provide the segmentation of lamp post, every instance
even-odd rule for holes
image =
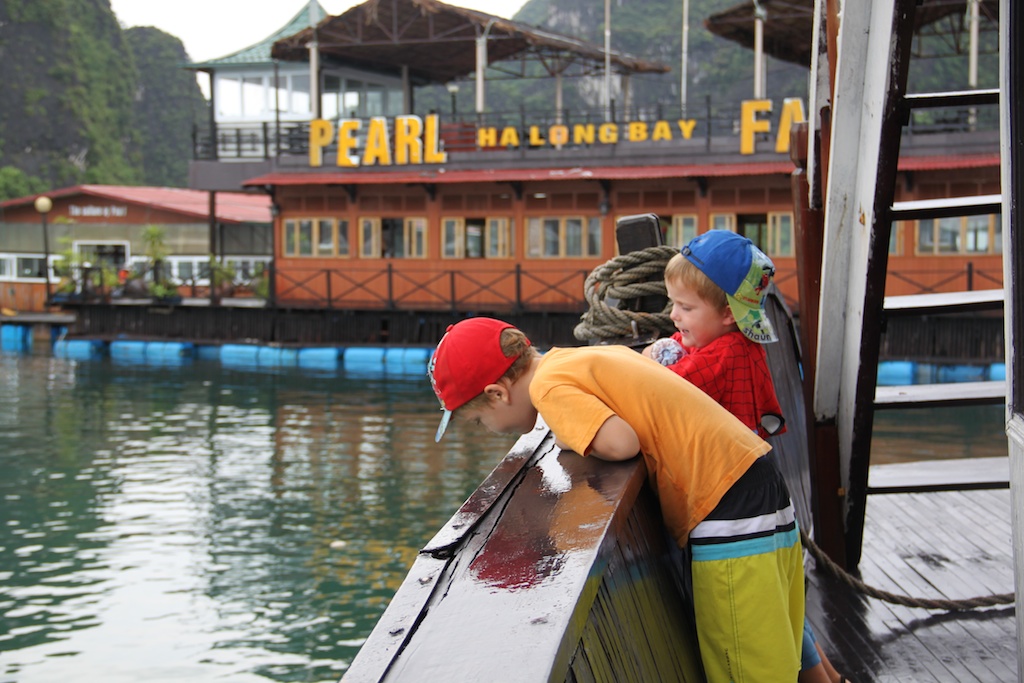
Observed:
[[[48,197],[44,195],[40,195],[35,199],[34,206],[41,218],[44,252],[44,274],[46,285],[46,300],[45,305],[49,306],[51,298],[51,287],[49,261],[49,252],[48,225],[47,221],[48,215],[52,208],[52,200]]]

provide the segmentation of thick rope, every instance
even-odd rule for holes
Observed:
[[[629,336],[638,331],[663,333],[673,331],[674,327],[669,317],[670,304],[660,313],[627,310],[610,302],[623,302],[650,295],[664,296],[666,292],[662,276],[668,260],[680,251],[673,247],[657,246],[620,255],[597,267],[587,277],[584,284],[584,296],[590,307],[574,330],[575,338],[582,341],[604,340]]]
[[[667,294],[662,277],[667,261],[680,250],[673,247],[655,246],[621,255],[594,269],[585,280],[584,295],[590,307],[574,330],[574,336],[581,341],[605,340],[633,336],[637,331],[669,333],[675,329],[669,315],[671,303],[660,313],[637,312],[622,308],[620,303],[644,296]],[[870,586],[847,572],[823,552],[801,528],[801,536],[804,545],[821,566],[856,590],[868,596],[887,602],[904,606],[938,610],[959,611],[1014,603],[1015,593],[996,594],[958,600],[919,598],[899,595]],[[616,302],[613,307],[608,301]]]
[[[1015,600],[1015,593],[996,594],[956,600],[919,598],[899,595],[870,586],[850,574],[837,564],[812,541],[802,528],[801,537],[804,545],[821,566],[848,585],[868,596],[887,602],[904,606],[947,611],[961,611],[997,605],[1013,604]]]

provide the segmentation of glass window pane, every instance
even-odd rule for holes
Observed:
[[[17,276],[21,278],[45,278],[46,274],[44,268],[44,259],[33,257],[19,257],[17,260]]]
[[[450,258],[458,257],[457,247],[458,233],[458,221],[454,219],[446,219],[443,223],[443,256]]]
[[[241,115],[242,111],[241,107],[242,99],[241,82],[238,78],[216,77],[216,102],[218,115],[222,117],[237,117]]]
[[[934,219],[922,219],[918,221],[918,233],[917,240],[919,253],[934,253],[935,249],[934,226]]]
[[[566,219],[565,236],[565,256],[581,256],[583,253],[582,249],[583,235],[583,227],[581,219]]]
[[[348,230],[348,220],[338,220],[338,227],[337,235],[338,241],[338,254],[344,256],[348,256],[350,252]]]
[[[971,216],[966,219],[965,244],[967,253],[987,253],[989,250],[989,224],[990,216]]]
[[[291,94],[290,105],[288,111],[297,114],[308,114],[311,110],[310,80],[308,75],[297,75],[290,75],[291,89]]]
[[[774,242],[776,249],[775,255],[782,256],[793,256],[793,239],[792,216],[789,214],[777,214],[776,219]]]
[[[601,251],[602,222],[600,218],[596,217],[591,217],[588,221],[586,253],[585,255],[592,256],[600,255]]]
[[[392,88],[386,91],[386,97],[387,99],[385,115],[392,117],[404,114],[404,98],[401,89]]]
[[[343,111],[342,113],[344,117],[355,118],[361,116],[361,103],[362,97],[361,93],[363,85],[361,81],[349,80],[346,83],[346,90],[344,94],[342,103]]]
[[[285,254],[290,256],[296,254],[296,226],[295,221],[290,221],[285,221]]]
[[[179,280],[190,280],[193,276],[194,271],[192,262],[184,261],[177,262],[177,276]]]
[[[944,218],[939,220],[939,253],[958,253],[961,251],[960,236],[961,220],[958,216],[951,218]]]
[[[243,115],[247,117],[258,117],[264,114],[266,110],[265,103],[265,91],[262,77],[254,77],[251,76],[243,78],[242,84],[242,107]]]
[[[299,221],[298,250],[297,255],[308,256],[312,256],[313,236],[313,221],[308,219]]]
[[[384,105],[384,92],[382,86],[373,84],[367,84],[365,100],[365,116],[369,117],[378,116],[383,116],[385,112]]]
[[[337,76],[325,75],[323,79],[323,90],[321,94],[321,114],[324,119],[332,120],[340,117],[340,99],[342,95],[342,80]]]
[[[993,247],[993,252],[1001,254],[1003,250],[1002,239],[1002,227],[1001,214],[995,214],[993,217],[994,224]]]
[[[466,224],[466,256],[469,258],[479,258],[483,257],[483,225],[479,223]]]
[[[361,256],[373,258],[379,255],[376,252],[375,228],[374,221],[365,218],[362,222],[361,232],[362,248]]]
[[[560,252],[560,220],[552,218],[543,219],[543,237],[544,241],[543,252],[543,256],[559,256]]]
[[[334,254],[334,224],[332,220],[326,219],[322,219],[318,221],[318,234],[317,255],[324,256],[330,256]]]

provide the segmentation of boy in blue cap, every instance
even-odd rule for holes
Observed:
[[[561,446],[583,455],[616,461],[642,456],[669,532],[680,546],[690,548],[695,618],[702,662],[709,683],[754,683],[794,681],[798,675],[804,615],[804,585],[801,542],[789,493],[779,469],[765,456],[772,447],[696,386],[625,346],[555,348],[540,356],[520,329],[494,318],[468,318],[450,327],[440,341],[427,370],[444,413],[436,437],[439,441],[453,415],[500,433],[527,433],[535,428],[539,413]]]
[[[746,237],[726,230],[713,230],[696,236],[665,267],[666,292],[672,305],[670,317],[677,329],[671,337],[659,340],[642,351],[700,388],[763,438],[785,432],[785,425],[768,366],[763,344],[777,341],[777,336],[763,307],[766,291],[774,274],[773,262]],[[799,683],[837,683],[843,680],[820,648],[809,625],[805,622]]]

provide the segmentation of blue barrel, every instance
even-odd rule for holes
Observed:
[[[878,364],[877,384],[881,386],[900,386],[913,384],[915,380],[916,363],[909,361],[886,361]]]
[[[995,381],[1006,381],[1006,363],[993,363],[988,366],[988,379]]]
[[[12,352],[19,352],[30,351],[32,347],[32,341],[31,326],[16,324],[5,324],[0,326],[0,350]]]
[[[341,349],[337,347],[327,347],[325,348],[303,348],[298,351],[298,365],[304,368],[324,370],[337,370],[339,366],[341,357]]]
[[[93,360],[102,356],[106,347],[103,342],[92,340],[69,340],[65,339],[57,342],[54,346],[53,352],[56,357],[64,358],[72,360]]]
[[[972,382],[984,381],[987,369],[987,366],[979,365],[945,365],[938,368],[938,382],[943,383]]]
[[[386,349],[378,347],[357,347],[345,349],[343,355],[343,367],[346,372],[363,372],[382,373],[385,368],[385,361]]]
[[[200,345],[196,347],[196,357],[201,360],[221,361],[221,351],[222,347],[219,345]]]
[[[261,347],[254,345],[225,344],[221,347],[220,358],[223,365],[242,366],[251,368],[258,365],[258,355]]]
[[[117,340],[110,343],[109,351],[111,359],[117,361],[140,362],[146,359],[147,342],[130,340]]]

